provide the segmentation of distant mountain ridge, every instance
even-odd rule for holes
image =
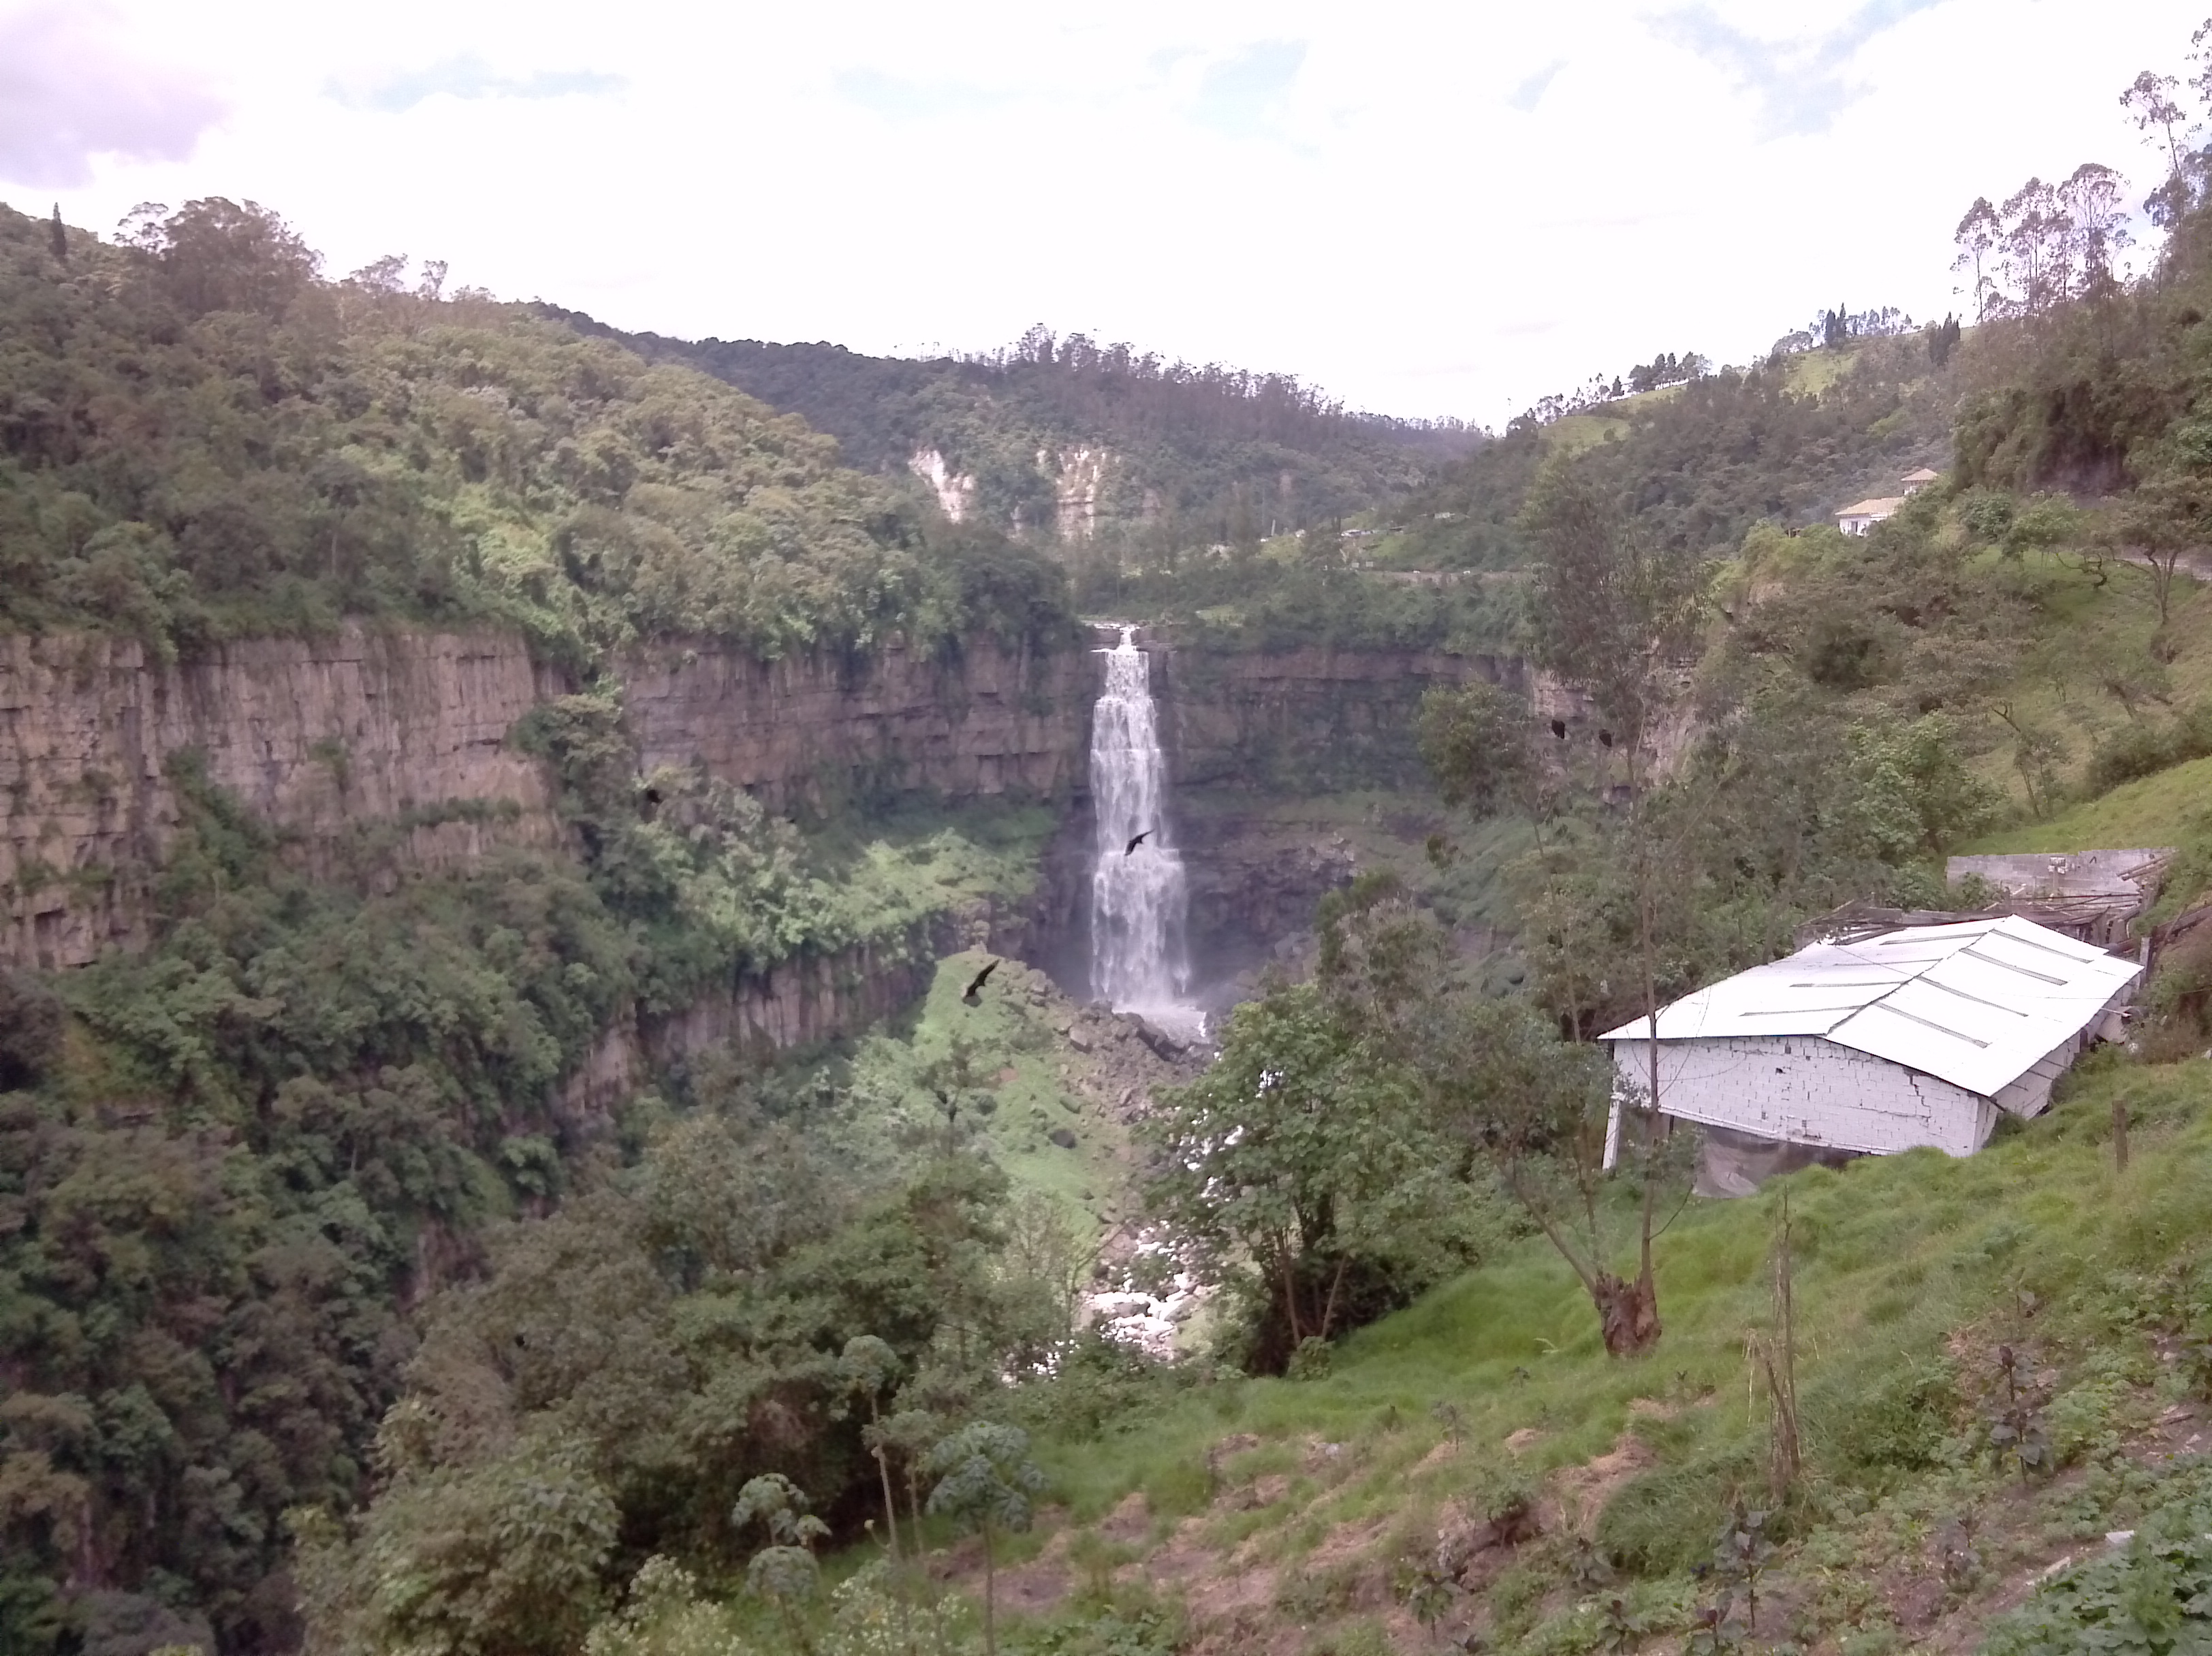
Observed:
[[[648,359],[680,361],[718,378],[836,438],[847,464],[873,474],[915,477],[951,515],[1071,543],[1118,540],[1168,547],[1234,542],[1391,507],[1484,440],[1485,434],[1455,422],[1404,420],[1351,411],[1292,377],[1181,363],[1035,327],[1014,346],[988,355],[920,360],[871,356],[839,345],[714,339],[691,341],[617,331],[580,313],[545,306],[544,314],[621,343]]]

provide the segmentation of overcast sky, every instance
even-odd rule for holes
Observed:
[[[836,341],[874,353],[1002,344],[1035,322],[1188,357],[1295,373],[1361,407],[1498,423],[1538,397],[1668,349],[1744,361],[1826,304],[1940,314],[1954,300],[1950,233],[1968,203],[2097,159],[2130,173],[2137,199],[2156,174],[2116,99],[2139,68],[2179,69],[2199,13],[2157,0],[1525,0],[1419,5],[1132,0],[1084,9],[959,0],[903,4],[404,0],[343,8],[273,0],[0,0],[0,199],[107,234],[136,202],[252,197],[291,218],[339,274],[390,252],[449,260],[453,281],[567,304],[623,326],[690,336]]]

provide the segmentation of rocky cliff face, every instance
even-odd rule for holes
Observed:
[[[509,743],[512,727],[534,704],[569,687],[532,664],[522,639],[501,634],[374,634],[351,628],[330,639],[232,643],[191,664],[161,664],[129,640],[70,635],[0,638],[0,958],[61,968],[144,940],[149,883],[173,840],[180,813],[176,766],[194,755],[206,778],[290,833],[311,866],[353,828],[397,824],[399,852],[416,866],[453,867],[500,845],[555,846],[562,839],[545,773]],[[623,664],[629,723],[645,767],[698,761],[781,810],[846,798],[927,792],[956,800],[1014,793],[1063,798],[1081,786],[1094,669],[1080,649],[1032,656],[981,640],[950,660],[921,659],[897,645],[862,661],[815,655],[764,663],[718,646],[668,646],[639,652]]]
[[[1171,761],[1178,786],[1230,786],[1296,793],[1418,785],[1425,779],[1414,738],[1420,698],[1430,686],[1480,678],[1524,691],[1530,689],[1522,664],[1512,658],[1428,652],[1370,652],[1311,648],[1278,654],[1212,654],[1177,647],[1170,638],[1146,640],[1158,655],[1154,680],[1169,728]]]
[[[715,776],[748,788],[777,810],[835,800],[927,792],[957,800],[1012,794],[1062,798],[1082,787],[1097,668],[1081,648],[1037,653],[977,639],[951,659],[931,659],[896,643],[865,659],[811,654],[765,662],[721,646],[666,643],[638,652],[622,664],[627,716],[646,767],[702,761]]]
[[[537,765],[505,745],[509,728],[542,692],[521,640],[495,635],[376,634],[349,628],[332,639],[229,644],[191,664],[161,664],[131,640],[69,635],[0,638],[0,956],[52,968],[84,963],[106,947],[137,945],[146,932],[148,886],[179,820],[175,761],[197,753],[208,780],[234,792],[264,819],[296,833],[309,860],[350,827],[374,820],[401,824],[405,852],[422,864],[452,865],[502,843],[552,844],[559,836],[546,779]]]
[[[792,1051],[850,1034],[908,1004],[927,991],[937,951],[926,946],[899,955],[862,946],[830,955],[792,960],[726,986],[678,1011],[647,1021],[627,1016],[608,1030],[562,1089],[561,1110],[571,1125],[589,1135],[602,1127],[614,1109],[655,1071],[680,1065],[701,1052],[730,1046],[746,1054]],[[942,939],[947,951],[959,944]]]
[[[572,687],[532,664],[520,639],[496,634],[369,634],[354,628],[326,640],[236,643],[190,664],[161,664],[129,640],[80,637],[0,639],[0,958],[62,968],[145,939],[149,886],[180,820],[178,761],[194,754],[207,778],[293,835],[309,866],[368,824],[416,866],[456,867],[501,844],[555,847],[565,842],[545,773],[510,743],[512,727],[533,705]],[[700,763],[782,811],[917,792],[956,801],[1010,795],[1060,800],[1070,809],[1030,913],[967,916],[920,952],[975,943],[1052,964],[1065,981],[1080,985],[1091,834],[1085,811],[1088,731],[1099,669],[1085,647],[1028,653],[980,640],[951,658],[920,657],[896,644],[868,658],[803,655],[766,663],[711,643],[663,643],[617,664],[641,766]],[[1354,871],[1344,846],[1233,804],[1255,796],[1299,798],[1342,788],[1425,786],[1413,733],[1420,695],[1430,685],[1480,676],[1528,689],[1541,714],[1581,715],[1511,660],[1326,651],[1213,657],[1148,638],[1178,795],[1224,795],[1231,803],[1191,813],[1181,832],[1193,858],[1194,936],[1211,963],[1240,962],[1306,926],[1316,896]],[[729,1040],[771,1048],[811,1044],[850,1030],[902,1004],[922,981],[908,961],[858,955],[791,964],[648,1029],[616,1029],[573,1083],[578,1108],[621,1095],[646,1068]]]

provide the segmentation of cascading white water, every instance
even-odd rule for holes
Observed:
[[[1165,770],[1149,684],[1149,657],[1133,643],[1133,628],[1124,627],[1118,645],[1104,650],[1106,680],[1094,712],[1089,767],[1097,828],[1091,910],[1092,993],[1119,1010],[1137,1011],[1165,1027],[1194,1034],[1202,1027],[1199,1013],[1185,1003],[1189,975],[1185,936],[1188,896],[1184,870],[1165,811]],[[1140,832],[1149,836],[1131,852],[1127,843]]]

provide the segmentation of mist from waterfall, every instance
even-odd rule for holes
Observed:
[[[1149,681],[1150,658],[1133,643],[1134,628],[1124,627],[1118,645],[1104,650],[1105,682],[1094,710],[1089,778],[1096,811],[1097,835],[1091,910],[1091,992],[1119,1010],[1137,1011],[1164,1027],[1196,1034],[1200,1022],[1199,1012],[1186,1003],[1190,973],[1185,938],[1188,899],[1185,872],[1165,810],[1166,777]],[[1131,852],[1128,840],[1147,830],[1150,835]]]

